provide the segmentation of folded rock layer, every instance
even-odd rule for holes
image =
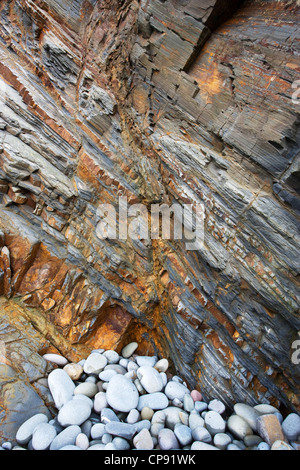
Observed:
[[[19,299],[26,308],[38,308],[30,322],[57,348],[62,337],[65,356],[95,348],[120,349],[129,341],[138,341],[141,354],[162,353],[171,360],[176,371],[207,397],[220,397],[228,406],[235,402],[282,404],[299,412],[300,381],[298,365],[291,359],[300,328],[299,309],[299,105],[296,82],[299,77],[299,7],[297,1],[147,0],[37,0],[5,0],[0,7],[0,158],[1,296]],[[100,239],[97,233],[100,204],[111,204],[118,214],[120,198],[126,198],[128,205],[141,204],[149,210],[152,204],[203,204],[205,211],[204,244],[196,250],[188,250],[181,239]]]

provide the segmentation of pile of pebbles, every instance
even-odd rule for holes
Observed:
[[[152,356],[141,356],[134,354],[138,347],[138,343],[131,343],[122,350],[121,355],[111,350],[94,350],[88,358],[77,363],[70,363],[60,355],[44,355],[45,359],[57,366],[48,376],[48,384],[58,414],[50,421],[45,414],[34,415],[19,428],[16,435],[17,446],[7,442],[2,443],[1,450],[123,450],[232,450],[300,450],[300,417],[293,412],[284,418],[276,408],[267,404],[252,406],[239,403],[234,406],[234,413],[229,416],[224,404],[216,398],[206,402],[199,391],[195,390],[190,391],[187,385],[180,377],[170,374],[168,360]]]

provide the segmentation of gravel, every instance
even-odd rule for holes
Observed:
[[[297,450],[300,446],[300,416],[293,412],[283,416],[278,409],[269,404],[250,405],[245,403],[235,403],[233,411],[228,409],[219,397],[205,400],[200,390],[190,390],[187,384],[178,376],[170,373],[168,359],[152,356],[139,356],[135,354],[138,347],[138,343],[129,343],[120,354],[111,350],[96,350],[77,364],[73,363],[65,364],[65,358],[48,356],[49,362],[56,367],[48,376],[48,384],[55,408],[53,418],[50,422],[46,415],[38,414],[27,419],[17,431],[15,442],[1,441],[0,450],[101,450],[118,451],[155,449],[164,451],[175,450]]]

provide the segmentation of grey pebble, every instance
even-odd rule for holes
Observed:
[[[48,378],[48,382],[49,388],[51,393],[56,407],[59,410],[68,402],[72,399],[73,393],[75,389],[75,384],[66,372],[62,369],[56,369],[49,374]]]
[[[90,417],[91,413],[91,409],[89,404],[83,400],[72,400],[65,404],[60,410],[58,414],[58,422],[64,427],[70,426],[72,425],[76,425],[80,426]]]
[[[290,413],[285,419],[282,423],[282,429],[285,435],[289,441],[297,441],[300,435],[300,416],[299,416],[295,413]]]
[[[204,427],[201,426],[194,428],[192,432],[192,436],[195,441],[199,441],[207,443],[211,443],[212,441],[212,437],[208,430]]]
[[[205,415],[204,421],[207,429],[212,436],[219,433],[224,433],[226,428],[226,423],[219,413],[215,411],[208,411]]]
[[[17,432],[16,436],[16,440],[17,442],[20,446],[28,444],[32,437],[34,431],[36,427],[40,424],[44,423],[48,423],[48,418],[46,415],[42,414],[37,414],[26,421],[21,425]]]
[[[32,448],[37,451],[49,450],[50,445],[55,438],[57,434],[56,430],[53,426],[48,423],[40,423],[35,429],[33,433],[32,440]]]
[[[75,445],[76,440],[77,436],[81,433],[81,429],[80,427],[76,425],[71,425],[73,426],[70,426],[65,429],[55,437],[50,446],[50,450],[59,450],[63,447],[67,446],[68,445]]]
[[[182,401],[183,401],[184,397],[185,394],[189,394],[189,390],[183,384],[173,381],[168,382],[168,383],[165,388],[165,393],[167,397],[171,400],[173,400],[176,398]]]
[[[151,408],[153,410],[161,410],[168,407],[169,402],[167,397],[164,393],[160,392],[155,392],[157,393],[153,393],[140,396],[138,401],[138,405],[132,408],[136,408],[140,411],[145,407]]]
[[[112,422],[106,424],[105,431],[109,434],[110,434],[114,436],[122,437],[126,439],[131,439],[134,435],[136,433],[136,429],[134,425],[126,423],[112,421]]]
[[[174,433],[181,446],[186,446],[190,444],[191,444],[192,440],[193,440],[192,431],[187,425],[181,424],[177,424],[174,429]]]
[[[166,451],[171,450],[175,450],[180,448],[179,443],[173,431],[169,429],[165,428],[159,432],[158,436],[158,440],[159,448],[162,450]]]
[[[118,411],[124,412],[128,412],[137,407],[139,399],[139,394],[137,389],[135,385],[127,378],[117,373],[110,381],[107,388],[106,392],[106,396],[108,404],[114,409]]]

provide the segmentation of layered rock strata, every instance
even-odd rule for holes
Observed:
[[[69,355],[74,348],[120,348],[129,341],[138,341],[141,354],[165,354],[182,377],[208,397],[220,397],[229,406],[236,402],[254,403],[265,401],[278,405],[279,401],[292,410],[299,410],[299,366],[291,360],[293,342],[299,338],[299,106],[295,84],[299,78],[299,8],[296,1],[250,1],[192,0],[99,1],[95,0],[5,0],[0,5],[0,158],[1,295],[20,299],[26,307],[40,309],[33,326],[42,334],[45,317],[53,328],[46,338],[53,344],[59,334],[69,343]],[[133,204],[205,204],[205,243],[199,250],[188,251],[182,240],[109,240],[100,240],[97,234],[99,204],[112,204],[118,212],[120,196]]]

